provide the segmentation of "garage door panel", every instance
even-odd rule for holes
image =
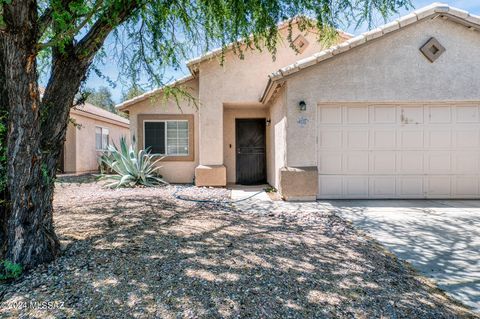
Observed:
[[[478,123],[479,121],[479,109],[477,105],[469,105],[467,106],[457,106],[456,109],[456,122],[459,123]]]
[[[369,187],[368,176],[344,176],[343,184],[344,186],[344,194],[349,198],[369,198]]]
[[[318,167],[319,173],[330,174],[341,174],[343,171],[343,154],[340,152],[330,152],[326,151],[321,153],[318,163]]]
[[[412,130],[406,129],[399,129],[399,133],[398,134],[399,138],[398,143],[398,147],[401,149],[424,149],[424,131],[419,129]]]
[[[348,174],[353,173],[365,173],[365,174],[369,172],[369,155],[370,155],[368,151],[352,151],[345,153],[344,157],[345,161],[345,168],[344,172]]]
[[[401,116],[400,120],[403,125],[412,125],[423,124],[424,122],[424,109],[423,105],[419,105],[417,106],[405,106],[401,108]]]
[[[444,176],[432,175],[425,177],[426,181],[426,192],[430,197],[435,198],[446,198],[451,196],[452,190],[452,185],[451,176]]]
[[[426,133],[426,142],[425,146],[430,148],[437,149],[450,149],[452,146],[452,141],[451,132],[449,128],[442,128],[444,129],[439,129],[427,130]]]
[[[424,198],[424,178],[420,175],[416,176],[397,176],[397,191],[398,197],[409,198]]]
[[[447,151],[434,151],[432,152],[428,152],[426,156],[427,163],[426,168],[427,166],[427,173],[444,173],[449,174],[452,170],[452,157],[451,152]]]
[[[370,176],[369,179],[370,180],[369,185],[369,194],[371,198],[393,198],[397,197],[396,186],[396,176]]]
[[[321,149],[341,149],[343,146],[343,134],[342,130],[323,130],[319,132],[319,137],[318,141],[320,150]]]
[[[454,134],[454,142],[457,149],[463,149],[478,148],[480,143],[480,131],[477,129],[458,129]]]
[[[318,198],[480,198],[480,103],[465,103],[449,104],[422,103],[403,105],[372,103],[339,103],[319,106],[318,157],[319,183]]]
[[[370,173],[375,174],[391,174],[392,172],[396,172],[397,168],[396,167],[396,153],[391,151],[379,151],[375,152],[372,152],[371,157]]]
[[[340,107],[334,106],[330,107],[326,106],[321,108],[320,107],[319,118],[319,123],[322,124],[341,124],[342,122],[342,108]]]
[[[347,106],[345,112],[345,116],[344,123],[349,124],[368,124],[369,122],[369,109],[365,107],[349,106]]]
[[[387,128],[383,128],[381,129],[372,129],[372,131],[371,135],[372,139],[370,144],[373,149],[392,149],[395,147],[396,143],[396,133],[395,129]]]
[[[422,173],[424,170],[424,151],[397,151],[397,154],[398,172],[404,174],[413,174]]]
[[[450,106],[435,106],[431,105],[433,106],[426,107],[426,112],[427,114],[425,118],[426,118],[429,124],[445,124],[452,123],[452,119],[451,108]]]
[[[345,142],[344,148],[347,149],[368,149],[370,144],[369,139],[370,134],[368,126],[364,128],[355,129],[351,129],[345,130],[344,140]]]
[[[454,179],[454,193],[457,197],[462,198],[466,198],[477,197],[479,192],[479,181],[478,176],[456,176]]]
[[[396,111],[397,113],[397,106],[393,105],[373,105],[370,110],[371,116],[370,116],[372,125],[373,124],[395,124],[397,120]]]
[[[324,198],[340,198],[344,197],[343,186],[343,175],[321,175],[319,178],[319,188],[320,196]]]
[[[478,172],[480,168],[480,156],[479,152],[474,152],[458,151],[453,154],[454,162],[454,173],[459,174],[463,174],[475,172]]]

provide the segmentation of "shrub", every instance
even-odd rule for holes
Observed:
[[[135,152],[135,138],[130,146],[127,146],[126,140],[123,136],[120,140],[120,148],[118,149],[114,144],[108,146],[107,150],[101,155],[100,160],[101,167],[106,167],[107,173],[103,171],[99,175],[101,179],[110,179],[115,181],[104,186],[114,188],[125,187],[132,187],[136,185],[142,185],[151,187],[163,184],[169,184],[156,172],[162,167],[155,165],[164,158],[157,154],[151,154],[148,149]]]
[[[12,262],[7,260],[4,260],[0,262],[0,280],[5,280],[18,278],[21,274],[23,270],[21,265]]]

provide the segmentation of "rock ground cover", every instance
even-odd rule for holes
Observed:
[[[242,212],[225,205],[181,201],[174,197],[174,193],[190,198],[223,200],[229,198],[229,191],[224,189],[167,186],[159,188],[105,189],[88,177],[71,178],[57,182],[55,197],[55,226],[63,247],[63,254],[55,261],[30,271],[18,280],[1,286],[0,316],[6,318],[215,318],[466,318],[475,316],[468,309],[447,297],[430,282],[417,274],[409,265],[398,260],[370,238],[356,231],[352,225],[332,212],[323,213],[255,212]]]

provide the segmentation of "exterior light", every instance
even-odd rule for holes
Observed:
[[[300,101],[298,105],[299,111],[306,111],[306,106],[307,108],[306,102],[302,100],[303,101]]]
[[[266,119],[266,126],[270,126],[271,122],[271,119]]]

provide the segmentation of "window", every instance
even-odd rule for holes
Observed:
[[[189,125],[188,121],[183,121],[168,120],[164,121],[144,121],[144,144],[145,148],[150,147],[151,152],[154,153],[170,156],[189,156]]]
[[[96,149],[99,150],[105,150],[109,144],[109,130],[105,128],[99,127],[95,127],[95,137]]]

